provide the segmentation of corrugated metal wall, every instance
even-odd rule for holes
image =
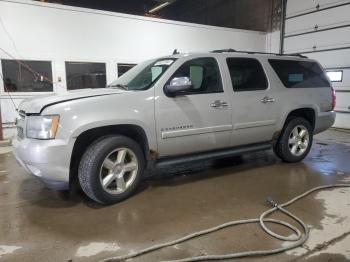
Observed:
[[[335,126],[342,128],[350,128],[350,1],[332,0],[287,0],[286,12],[283,53],[302,53],[321,62],[326,69],[330,71],[342,71],[342,80],[338,82],[332,82],[337,92],[337,107],[336,105],[337,117]]]

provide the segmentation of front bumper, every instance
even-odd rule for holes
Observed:
[[[48,187],[57,190],[64,190],[69,189],[69,179],[70,147],[61,140],[47,140],[25,139],[21,140],[13,139],[13,152],[16,159],[21,166],[29,173],[37,177]]]

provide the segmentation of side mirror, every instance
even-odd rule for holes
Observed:
[[[171,97],[174,97],[178,95],[184,94],[192,89],[192,84],[191,80],[187,77],[176,77],[172,79],[169,84],[164,87],[165,94]]]

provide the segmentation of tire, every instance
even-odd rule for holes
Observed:
[[[306,157],[310,150],[312,145],[313,139],[313,129],[309,121],[301,117],[296,117],[288,120],[277,142],[274,147],[275,154],[285,162],[292,163],[298,162],[302,160]]]
[[[79,182],[82,189],[88,197],[102,204],[113,204],[121,201],[127,198],[133,194],[141,181],[145,166],[145,161],[144,156],[140,147],[136,142],[129,138],[124,136],[109,136],[96,141],[87,149],[83,155],[79,165],[78,174]]]

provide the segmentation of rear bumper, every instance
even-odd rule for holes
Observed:
[[[13,139],[13,152],[17,161],[26,171],[28,173],[33,175],[43,182],[48,187],[57,190],[64,190],[69,189],[69,161],[67,164],[66,159],[67,155],[71,155],[66,152],[68,147],[61,142],[56,140],[45,140],[26,139],[20,140]]]
[[[329,111],[331,112],[323,112],[319,114],[316,118],[315,125],[314,134],[317,134],[326,130],[332,126],[334,125],[336,114],[334,111]]]

